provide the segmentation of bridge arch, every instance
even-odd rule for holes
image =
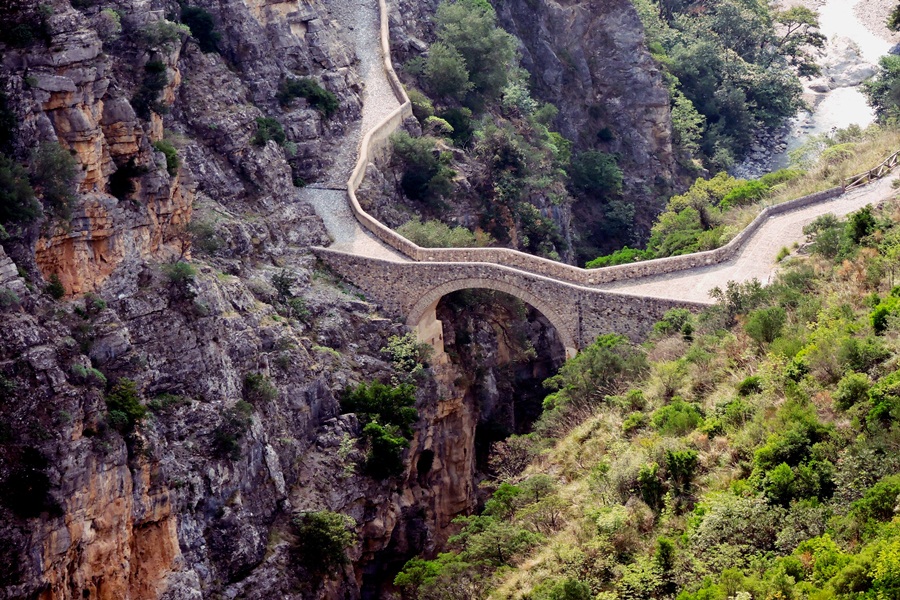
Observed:
[[[407,325],[415,330],[419,340],[431,344],[438,353],[443,352],[443,341],[441,325],[436,316],[436,308],[441,298],[450,293],[465,289],[487,289],[507,293],[531,305],[546,318],[556,331],[565,350],[566,358],[571,358],[577,353],[578,347],[575,330],[558,310],[536,295],[521,287],[502,281],[479,278],[461,278],[444,283],[426,292],[412,307],[407,318]]]

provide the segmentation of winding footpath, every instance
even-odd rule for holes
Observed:
[[[333,0],[328,3],[336,21],[347,25],[346,37],[359,59],[358,70],[364,84],[362,120],[347,133],[324,182],[300,190],[301,199],[313,205],[334,241],[331,246],[316,252],[376,299],[408,315],[408,323],[422,333],[432,307],[427,307],[438,289],[422,284],[424,279],[442,280],[441,290],[459,289],[460,284],[510,291],[552,313],[557,293],[568,294],[578,315],[570,317],[557,311],[557,321],[567,320],[573,352],[589,338],[585,329],[591,304],[584,297],[602,298],[602,305],[634,305],[626,310],[638,311],[643,304],[660,310],[672,302],[694,306],[713,303],[708,294],[714,287],[723,287],[730,281],[770,281],[777,269],[776,256],[782,247],[804,242],[803,227],[822,214],[845,215],[866,205],[876,205],[892,197],[894,174],[861,188],[769,217],[739,244],[729,260],[694,261],[702,266],[686,266],[677,260],[646,261],[638,270],[623,271],[621,266],[587,271],[505,249],[423,249],[409,242],[367,214],[356,201],[355,191],[373,154],[387,146],[387,136],[410,114],[408,101],[389,61],[387,33],[387,10],[384,0]],[[548,297],[529,295],[527,287],[565,290],[549,293]],[[406,281],[409,293],[391,298],[401,280]],[[662,274],[638,277],[638,271]],[[440,329],[429,326],[433,334],[440,338]]]

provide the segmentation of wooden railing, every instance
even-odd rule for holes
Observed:
[[[850,177],[843,180],[843,189],[847,190],[862,186],[883,177],[896,167],[900,159],[900,150],[898,150],[873,169]]]

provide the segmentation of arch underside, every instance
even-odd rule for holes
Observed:
[[[567,355],[573,355],[579,348],[576,339],[575,333],[558,311],[536,295],[522,288],[505,282],[479,278],[464,278],[447,282],[431,290],[416,302],[410,311],[407,320],[407,325],[412,328],[417,327],[424,316],[434,310],[441,298],[450,293],[465,289],[488,289],[507,293],[525,302],[533,307],[544,316],[556,331]]]

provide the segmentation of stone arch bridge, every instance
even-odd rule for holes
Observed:
[[[440,322],[436,317],[436,307],[442,296],[463,289],[489,289],[511,294],[537,309],[555,329],[568,359],[603,333],[621,333],[635,340],[643,338],[652,326],[668,310],[675,307],[702,308],[706,304],[615,293],[582,286],[496,264],[472,262],[399,262],[321,248],[315,251],[335,272],[360,288],[371,298],[378,301],[388,312],[405,317],[408,326],[415,329],[419,339],[432,345],[440,353],[443,349],[443,336]]]
[[[591,270],[587,270],[503,248],[422,248],[407,240],[366,212],[356,195],[370,165],[386,157],[390,134],[412,116],[411,103],[391,64],[387,1],[379,0],[377,10],[365,3],[332,0],[332,4],[344,4],[356,23],[347,33],[360,62],[359,69],[365,88],[359,140],[346,137],[324,184],[307,186],[299,197],[314,206],[334,241],[331,247],[313,249],[332,269],[415,329],[420,339],[443,351],[442,331],[435,310],[441,296],[466,288],[484,288],[510,293],[536,308],[553,325],[569,358],[604,333],[619,333],[640,341],[666,311],[677,306],[696,310],[710,304],[709,291],[730,281],[769,280],[775,269],[778,249],[803,239],[802,227],[823,213],[841,216],[870,203],[875,204],[893,195],[891,170],[898,162],[896,153],[876,169],[850,181],[867,186],[850,191],[844,185],[765,209],[724,248],[687,255]],[[348,180],[344,166],[356,162]]]

